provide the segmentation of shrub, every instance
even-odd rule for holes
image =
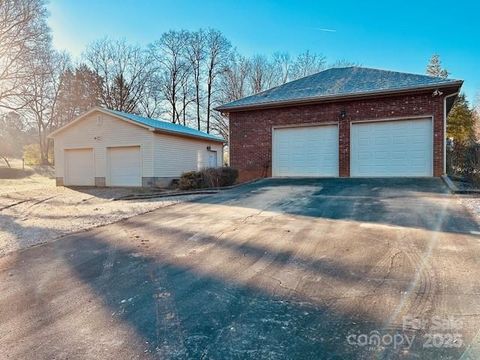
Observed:
[[[179,188],[183,190],[207,188],[216,187],[223,187],[233,185],[238,177],[238,170],[228,167],[224,167],[220,168],[208,168],[197,172],[197,171],[188,172],[183,174],[179,181]]]
[[[223,167],[217,169],[219,174],[220,186],[219,184],[220,187],[229,186],[233,185],[236,181],[238,177],[239,173],[238,170],[230,167]]]
[[[460,178],[467,181],[479,184],[480,182],[480,145],[473,143],[468,143],[456,142],[450,144],[447,148],[447,173],[452,176]]]
[[[220,168],[209,168],[202,170],[204,183],[205,187],[223,187],[233,185],[238,177],[238,170],[228,167],[224,167]]]
[[[189,172],[183,173],[178,183],[178,187],[183,190],[198,189],[202,188],[204,183],[202,173],[196,171],[193,171]]]

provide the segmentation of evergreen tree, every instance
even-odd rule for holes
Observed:
[[[455,141],[465,143],[470,142],[475,140],[475,117],[474,110],[469,105],[464,94],[462,93],[457,97],[448,117],[447,126],[447,136]]]
[[[102,79],[85,65],[85,64],[81,64],[74,69],[68,68],[62,75],[62,79],[59,94],[58,102],[55,119],[54,128],[62,126],[93,107],[100,104],[100,100],[102,88]]]
[[[448,116],[447,123],[447,137],[452,139],[457,142],[467,143],[476,140],[475,132],[475,115],[474,111],[470,106],[464,93],[458,95]],[[448,78],[449,73],[446,69],[442,68],[440,57],[438,54],[434,54],[430,59],[425,72],[429,75],[442,78]]]
[[[442,68],[440,57],[438,54],[434,54],[430,59],[426,69],[426,73],[429,75],[442,78],[446,78],[449,76],[449,72],[445,69]]]

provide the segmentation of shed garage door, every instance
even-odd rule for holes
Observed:
[[[93,186],[95,174],[94,167],[94,160],[93,149],[71,149],[65,150],[65,185],[80,186]]]
[[[108,148],[107,154],[108,158],[108,181],[107,185],[112,186],[142,186],[142,177],[141,154],[139,146],[134,146],[132,147],[114,147]]]
[[[273,133],[272,160],[273,176],[283,177],[284,176],[321,176],[325,177],[330,176],[338,176],[338,125],[329,125],[327,126],[303,127],[274,129]]]
[[[364,123],[351,124],[351,176],[424,176],[432,176],[432,148],[433,144],[432,131],[432,123],[430,119]]]

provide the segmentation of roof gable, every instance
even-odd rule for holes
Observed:
[[[147,127],[152,128],[156,131],[192,137],[202,138],[214,141],[224,142],[223,138],[201,131],[185,126],[161,120],[143,117],[139,115],[117,111],[116,110],[104,109],[108,112],[118,116],[123,117],[129,120],[139,124]]]
[[[327,99],[331,98],[374,94],[386,92],[400,92],[408,90],[456,85],[461,86],[462,80],[445,79],[437,77],[360,67],[345,67],[328,69],[320,72],[276,87],[220,106],[215,110],[224,111],[232,111],[236,109],[242,109],[294,102],[304,100]]]
[[[152,131],[167,133],[173,135],[204,139],[219,142],[224,142],[223,138],[210,134],[191,128],[185,126],[151,118],[148,118],[133,114],[119,111],[96,107],[85,113],[69,123],[51,133],[49,137],[53,137],[68,127],[80,121],[89,115],[96,111],[111,115],[118,119],[126,121],[145,128]]]

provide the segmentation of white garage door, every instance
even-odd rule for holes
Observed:
[[[116,147],[108,148],[108,175],[107,185],[112,186],[142,186],[142,177],[141,154],[139,145],[134,147]]]
[[[313,176],[338,176],[338,125],[329,125],[327,126],[303,127],[292,128],[274,129],[273,134],[273,143],[272,160],[273,176]]]
[[[65,185],[82,186],[93,186],[95,174],[94,167],[94,162],[93,149],[75,149],[65,150]]]
[[[430,119],[382,122],[352,124],[351,133],[351,176],[378,176],[382,177],[395,176],[432,176],[432,155],[433,151],[432,124]]]

